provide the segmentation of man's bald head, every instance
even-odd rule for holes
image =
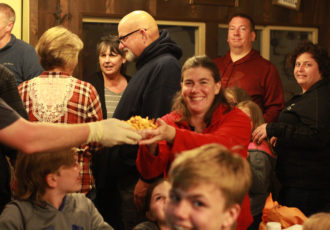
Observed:
[[[133,53],[135,57],[139,57],[143,50],[147,47],[153,42],[159,38],[159,32],[157,24],[154,18],[148,13],[144,11],[138,10],[139,11],[134,11],[128,14],[122,18],[118,25],[118,34],[121,41],[120,48]],[[134,59],[128,58],[129,61]]]
[[[130,13],[123,17],[119,23],[118,27],[118,31],[120,28],[124,26],[128,29],[133,30],[131,31],[138,29],[145,29],[149,30],[151,34],[155,34],[159,35],[158,27],[156,22],[154,18],[148,13],[144,11],[140,10],[138,10]]]

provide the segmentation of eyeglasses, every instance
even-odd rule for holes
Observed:
[[[136,29],[138,30],[135,30],[123,36],[121,36],[117,39],[119,39],[119,42],[125,42],[128,37],[133,34],[139,31],[141,29]]]

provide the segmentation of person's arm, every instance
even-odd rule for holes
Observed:
[[[97,122],[82,124],[60,124],[38,123],[33,123],[20,118],[10,125],[0,130],[0,141],[5,144],[20,150],[25,153],[33,153],[45,151],[52,151],[68,147],[73,147],[88,142],[99,142],[105,146],[110,146],[121,144],[137,144],[137,141],[141,139],[141,136],[131,129],[130,125],[122,121],[115,119],[109,119]]]
[[[278,72],[276,68],[273,64],[270,64],[264,84],[265,84],[265,94],[263,104],[264,110],[263,108],[264,118],[265,122],[272,122],[276,121],[279,114],[282,110],[284,106],[284,94],[282,85]]]
[[[88,125],[84,124],[78,125],[54,124],[42,123],[33,123],[25,120],[20,118],[10,125],[0,131],[0,138],[1,142],[12,147],[17,149],[25,153],[32,153],[46,151],[51,150],[49,151],[57,150],[63,148],[77,146],[86,142],[89,133],[89,129]]]
[[[174,139],[172,145],[168,143],[164,140],[160,141],[157,137],[153,139],[159,143],[155,153],[149,152],[149,149],[144,145],[140,145],[136,165],[143,178],[148,180],[157,177],[166,171],[169,164],[174,158],[174,154],[201,146],[205,144],[214,143],[222,144],[228,148],[238,152],[244,157],[247,158],[247,148],[250,141],[251,131],[251,126],[249,118],[241,111],[237,109],[228,115],[215,114],[214,116],[226,116],[220,123],[220,121],[208,130],[207,133],[199,133],[186,129],[175,127]],[[159,130],[149,130],[149,134],[153,133],[157,135]],[[162,118],[166,123],[170,122],[165,117]],[[147,143],[148,140],[144,140],[139,143]]]

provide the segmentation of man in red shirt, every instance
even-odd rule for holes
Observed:
[[[254,102],[260,106],[263,112],[265,121],[268,123],[277,119],[279,113],[282,109],[284,104],[284,98],[282,84],[276,68],[272,63],[260,56],[258,52],[252,49],[252,43],[255,39],[256,35],[254,29],[254,24],[253,19],[246,15],[242,14],[236,14],[229,21],[227,42],[228,42],[230,49],[225,56],[218,58],[214,60],[218,67],[220,72],[222,89],[232,86],[236,86],[246,90]]]

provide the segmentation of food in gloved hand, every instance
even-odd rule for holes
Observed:
[[[140,116],[133,116],[126,122],[129,123],[134,129],[139,130],[152,129],[156,129],[157,127],[158,126],[154,123],[154,119],[149,119],[148,117],[144,118],[143,118]]]

